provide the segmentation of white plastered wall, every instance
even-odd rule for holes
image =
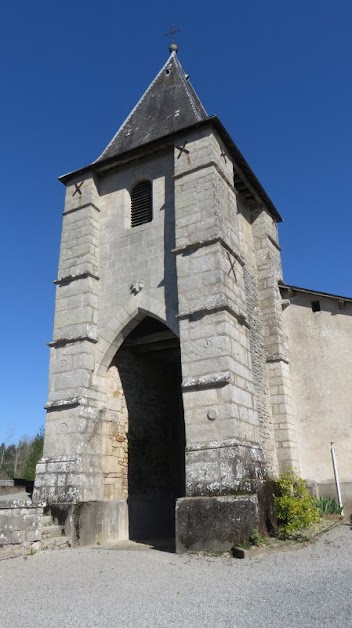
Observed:
[[[338,299],[320,297],[296,292],[289,305],[284,312],[284,319],[289,341],[289,351],[294,413],[299,454],[302,474],[304,478],[313,480],[324,486],[333,488],[334,482],[330,451],[330,442],[334,440],[340,480],[345,488],[346,501],[350,501],[352,479],[352,304],[347,302],[341,310]],[[312,311],[312,301],[319,301],[321,310],[316,312]]]

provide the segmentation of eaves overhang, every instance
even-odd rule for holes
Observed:
[[[109,170],[135,160],[158,152],[163,149],[173,147],[174,140],[188,132],[208,126],[216,130],[233,159],[234,169],[234,187],[240,194],[244,195],[249,205],[264,206],[276,222],[281,222],[282,218],[271,200],[260,183],[242,154],[217,116],[212,116],[154,141],[146,143],[133,149],[105,159],[97,161],[72,172],[62,175],[59,179],[65,186],[72,180],[89,173],[98,176],[102,176]]]
[[[313,290],[308,289],[279,282],[279,286],[280,292],[287,291],[291,293],[290,299],[297,293],[309,295],[315,297],[319,297],[332,299],[340,301],[351,302],[352,304],[352,297],[348,297],[340,295]]]

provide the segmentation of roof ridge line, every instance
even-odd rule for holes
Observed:
[[[198,110],[192,94],[189,88],[190,84],[185,77],[185,72],[184,74],[183,68],[176,55],[175,55],[174,59],[177,70],[179,74],[186,93],[190,102],[192,108],[198,120],[201,120],[202,118]],[[208,115],[203,106],[200,102],[206,116]],[[193,85],[192,88],[193,90]]]
[[[102,153],[99,156],[93,163],[95,163],[102,159],[103,155],[107,152],[109,148],[113,143],[118,134],[122,131],[127,124],[130,119],[151,89],[165,68],[176,55],[174,50],[170,55],[165,63],[157,74],[152,82],[143,94],[135,106],[119,128],[118,129],[113,137],[109,143],[104,149]]]

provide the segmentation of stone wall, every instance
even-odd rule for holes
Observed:
[[[244,280],[246,291],[249,331],[249,338],[255,395],[256,407],[258,415],[259,427],[259,441],[265,453],[268,466],[268,470],[271,476],[275,476],[278,470],[273,419],[272,413],[265,346],[259,297],[258,278],[256,273],[245,267],[244,270]]]
[[[220,147],[214,135],[208,130],[193,138],[188,135],[181,139],[188,142],[189,155],[179,158],[175,174],[176,214],[176,241],[180,328],[185,416],[188,445],[234,437],[257,440],[257,423],[253,400],[254,395],[250,361],[246,301],[243,279],[243,263],[236,225],[236,197],[231,185],[232,170],[230,160],[225,164],[220,155]]]
[[[105,455],[103,459],[104,487],[104,499],[126,499],[128,495],[128,442],[127,438],[128,428],[128,411],[124,392],[119,372],[116,366],[112,365],[109,369],[106,375],[106,386],[111,388],[108,397],[107,411],[105,416],[103,437],[104,441],[103,450]]]
[[[99,392],[91,384],[91,377],[95,364],[95,346],[97,342],[97,306],[99,275],[98,257],[99,245],[99,222],[100,218],[99,195],[94,177],[88,174],[67,187],[62,232],[56,298],[53,338],[50,344],[50,362],[49,385],[43,459],[37,467],[34,500],[40,500],[72,502],[80,499],[88,500],[103,496],[104,489],[101,469],[103,420],[99,405]]]
[[[165,303],[168,311],[167,315],[173,316],[177,308],[176,265],[172,250],[174,246],[174,186],[172,177],[174,173],[172,150],[165,150],[159,155],[141,160],[137,160],[111,171],[101,179],[99,187],[101,209],[100,229],[99,266],[100,270],[97,335],[104,335],[113,313],[119,313],[131,296],[131,286],[138,281],[143,285],[142,291],[161,303]],[[135,184],[142,179],[150,179],[153,185],[153,221],[134,227],[130,227],[130,193]]]
[[[98,179],[90,175],[74,180],[67,186],[60,255],[53,340],[51,344],[49,390],[43,459],[37,468],[34,498],[63,503],[121,498],[126,491],[126,478],[121,471],[125,436],[110,405],[113,383],[105,376],[116,351],[126,335],[144,316],[143,311],[151,311],[170,323],[170,328],[177,329],[175,314],[177,309],[176,264],[172,251],[174,244],[173,156],[171,152],[163,151],[161,156],[123,166]],[[135,183],[145,177],[153,180],[153,222],[132,229],[130,225],[130,192]],[[131,287],[136,284],[140,285],[143,292],[143,307],[138,292]]]
[[[236,191],[233,185],[233,168],[231,158],[217,136],[209,128],[199,133],[185,135],[179,142],[187,141],[188,154],[175,159],[176,248],[183,383],[183,393],[187,441],[186,455],[187,495],[221,494],[222,482],[229,492],[239,490],[240,464],[228,465],[228,458],[239,461],[242,455],[243,474],[246,478],[265,477],[268,469],[262,452],[263,432],[267,438],[266,447],[272,468],[275,464],[273,440],[270,430],[270,409],[261,392],[261,377],[267,400],[266,367],[263,352],[255,349],[256,340],[263,344],[260,318],[255,319],[255,309],[258,305],[254,245],[249,223],[250,215],[243,202],[238,202]],[[221,465],[228,470],[226,478],[219,472]],[[261,426],[258,417],[258,400],[261,414]],[[216,456],[211,455],[216,448]]]
[[[210,126],[180,134],[175,146],[161,147],[157,153],[124,163],[97,176],[91,172],[71,179],[67,187],[57,289],[55,321],[51,352],[48,409],[43,460],[38,465],[34,498],[62,504],[116,501],[118,509],[126,498],[133,473],[131,458],[138,443],[141,461],[150,442],[140,442],[130,433],[127,443],[127,413],[144,410],[147,423],[152,413],[156,417],[165,404],[161,395],[153,396],[157,378],[165,390],[171,386],[160,371],[147,391],[130,378],[119,349],[131,331],[148,315],[164,322],[180,339],[182,370],[182,392],[186,431],[186,491],[188,496],[232,494],[239,491],[256,492],[259,483],[277,470],[266,361],[274,356],[282,371],[283,352],[272,352],[272,343],[281,344],[281,332],[267,328],[271,315],[277,323],[281,302],[274,276],[264,287],[273,266],[280,268],[278,247],[273,235],[272,219],[261,209],[255,217],[252,230],[252,212],[235,190],[232,158],[222,141]],[[151,179],[153,187],[153,222],[131,228],[130,223],[130,191],[141,179]],[[289,403],[274,399],[277,377],[271,377],[271,401],[276,409],[276,428],[288,419]],[[157,472],[165,484],[171,484],[165,469]],[[154,469],[148,469],[149,486],[153,485]],[[133,395],[125,396],[128,387],[133,388]],[[177,149],[186,142],[187,152]],[[149,360],[150,378],[154,370]],[[144,486],[141,473],[138,482]],[[112,514],[111,529],[115,526]]]
[[[42,505],[33,505],[30,500],[7,500],[2,499],[0,502],[0,559],[9,558],[25,555],[32,551],[36,551],[41,548],[42,534],[42,519],[43,509]]]
[[[291,467],[299,469],[299,464],[292,403],[292,399],[286,331],[283,323],[282,300],[278,284],[282,279],[281,255],[278,240],[277,225],[267,212],[259,209],[254,212],[252,226],[254,239],[258,273],[259,301],[266,356],[268,381],[270,393],[271,409],[275,437],[276,455],[280,472]]]
[[[14,480],[1,480],[0,478],[0,495],[10,495],[10,494],[23,492],[24,489],[23,486],[15,486]]]

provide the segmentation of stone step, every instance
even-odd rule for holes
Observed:
[[[25,551],[21,545],[12,545],[4,546],[0,547],[0,561],[5,560],[11,558],[15,558],[19,557],[23,555]]]
[[[43,550],[52,549],[63,549],[68,548],[70,547],[70,543],[67,537],[62,536],[62,537],[47,538],[42,540],[42,548]]]
[[[42,538],[45,539],[49,538],[60,537],[59,538],[63,536],[62,526],[51,524],[53,525],[43,527],[42,530]]]
[[[54,525],[54,523],[53,519],[51,515],[42,515],[41,519],[43,527],[50,526]]]

